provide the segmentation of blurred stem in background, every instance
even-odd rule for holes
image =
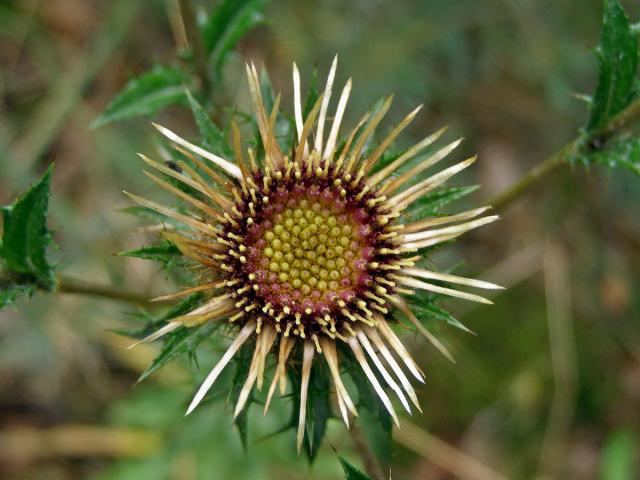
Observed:
[[[58,280],[57,289],[58,293],[85,295],[90,296],[99,297],[116,301],[120,301],[132,303],[136,305],[148,307],[153,304],[146,295],[140,294],[126,290],[116,288],[110,285],[101,285],[88,282],[75,278],[59,275]]]
[[[362,460],[364,470],[370,476],[372,480],[386,480],[381,466],[375,454],[370,447],[361,429],[356,425],[352,425],[349,432],[356,451]]]
[[[66,73],[53,83],[48,95],[41,103],[31,119],[32,128],[26,129],[24,134],[18,137],[10,147],[12,164],[11,168],[4,169],[4,173],[11,173],[10,181],[18,183],[31,171],[34,164],[43,157],[45,151],[56,137],[70,114],[83,97],[85,91],[95,78],[100,73],[111,56],[128,36],[139,13],[140,1],[120,0],[113,3],[103,29],[97,32],[85,54],[76,59]]]

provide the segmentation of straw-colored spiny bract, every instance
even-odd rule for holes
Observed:
[[[404,224],[403,215],[416,201],[474,162],[475,156],[427,177],[423,172],[446,157],[461,141],[445,146],[418,163],[409,163],[442,136],[444,129],[430,135],[381,168],[377,164],[398,135],[412,120],[421,108],[414,109],[375,148],[368,148],[373,133],[391,105],[391,96],[379,108],[368,114],[339,142],[340,127],[351,89],[350,79],[343,88],[333,114],[328,115],[336,67],[334,60],[323,92],[303,119],[299,72],[293,65],[294,113],[297,138],[291,151],[283,151],[274,134],[279,110],[279,96],[270,111],[266,111],[255,66],[246,65],[250,92],[262,146],[258,155],[252,148],[244,149],[238,128],[232,124],[234,159],[226,159],[198,147],[161,126],[156,126],[191,162],[174,169],[141,156],[148,165],[166,177],[147,173],[153,180],[194,208],[188,215],[131,194],[134,201],[190,227],[191,233],[165,232],[165,236],[200,267],[202,284],[162,298],[169,299],[204,291],[208,300],[188,313],[174,319],[142,341],[152,341],[180,327],[193,327],[208,322],[225,322],[235,327],[232,343],[204,381],[188,408],[188,414],[198,405],[239,349],[252,338],[255,347],[248,374],[235,405],[235,416],[243,410],[254,386],[262,389],[268,357],[273,351],[275,368],[266,398],[265,413],[276,390],[286,391],[287,370],[294,358],[301,359],[297,445],[299,450],[304,436],[308,390],[312,365],[323,357],[332,378],[339,411],[348,427],[350,414],[357,415],[355,405],[341,378],[339,351],[349,351],[395,422],[399,422],[387,392],[390,388],[409,412],[411,402],[419,409],[418,399],[405,371],[422,383],[423,374],[392,328],[394,310],[400,312],[441,349],[442,345],[419,322],[404,299],[419,290],[488,303],[483,297],[441,285],[449,284],[488,289],[500,288],[492,284],[420,268],[421,250],[454,239],[469,230],[494,221],[497,216],[483,216],[488,206],[455,215],[430,217]],[[177,188],[175,180],[190,188]]]

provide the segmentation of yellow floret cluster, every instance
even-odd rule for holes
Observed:
[[[262,251],[261,265],[269,275],[271,280],[275,279],[286,289],[299,290],[303,297],[309,297],[315,289],[322,294],[350,287],[357,270],[353,260],[358,259],[362,244],[357,235],[356,228],[346,215],[338,213],[316,201],[300,199],[297,203],[274,215],[272,227],[264,232],[265,245]]]

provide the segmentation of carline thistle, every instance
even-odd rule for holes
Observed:
[[[419,112],[421,106],[410,112],[372,151],[366,145],[392,103],[389,96],[377,111],[364,115],[343,141],[339,141],[340,128],[352,87],[350,79],[342,89],[332,118],[329,109],[338,58],[331,65],[325,88],[304,119],[301,99],[299,71],[293,64],[294,112],[297,140],[291,151],[283,151],[274,134],[281,100],[278,95],[270,112],[266,111],[255,66],[247,65],[248,86],[264,153],[259,155],[252,148],[244,149],[239,129],[232,123],[234,159],[225,159],[189,142],[162,126],[155,126],[193,165],[181,161],[177,170],[140,155],[148,166],[192,188],[198,195],[192,195],[153,173],[145,172],[156,183],[193,207],[189,215],[128,193],[135,202],[190,227],[190,233],[168,231],[163,234],[198,266],[203,283],[159,299],[167,300],[202,291],[210,296],[202,305],[168,323],[141,341],[152,341],[182,326],[191,327],[208,322],[225,322],[232,327],[233,340],[196,393],[186,412],[191,414],[244,343],[251,339],[256,343],[249,370],[235,407],[236,416],[242,411],[253,388],[262,389],[268,357],[272,351],[276,362],[264,408],[265,414],[277,389],[284,395],[287,387],[287,370],[294,358],[302,358],[297,445],[300,451],[304,435],[309,380],[313,363],[323,356],[331,376],[340,413],[348,428],[350,415],[357,415],[355,405],[341,378],[339,343],[349,350],[395,422],[399,421],[387,391],[392,390],[407,411],[420,407],[409,376],[422,383],[425,376],[393,330],[394,312],[400,312],[441,351],[445,348],[416,318],[405,299],[419,290],[485,303],[492,303],[478,295],[443,286],[442,283],[484,289],[500,289],[491,283],[428,270],[420,266],[421,250],[458,237],[465,232],[497,220],[497,215],[484,215],[491,207],[482,207],[454,215],[432,216],[408,223],[402,220],[410,206],[475,161],[475,156],[428,176],[424,172],[445,158],[462,140],[456,140],[414,165],[410,162],[442,136],[444,128],[423,139],[382,168],[374,169],[394,140]]]

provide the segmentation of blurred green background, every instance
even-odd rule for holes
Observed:
[[[429,379],[419,392],[424,411],[396,433],[391,472],[394,479],[505,478],[638,479],[640,440],[640,291],[640,182],[626,172],[576,166],[553,177],[503,213],[503,221],[468,236],[433,259],[441,269],[463,262],[462,270],[508,287],[489,308],[450,302],[446,304],[476,335],[441,326],[438,333],[455,354],[455,365],[408,331],[406,337]],[[237,55],[225,66],[225,83],[213,96],[226,106],[247,105],[244,58],[267,67],[287,109],[291,110],[291,62],[298,62],[306,85],[314,65],[326,72],[335,53],[339,53],[338,85],[351,76],[355,85],[346,121],[353,122],[378,98],[394,91],[396,99],[384,127],[388,128],[420,102],[426,106],[399,142],[406,145],[443,125],[467,139],[459,158],[477,151],[480,161],[458,184],[483,186],[462,204],[481,205],[573,137],[587,117],[586,107],[571,94],[594,90],[598,65],[592,52],[600,33],[601,2],[594,0],[509,0],[345,1],[272,0],[265,12],[265,22],[241,41]],[[198,358],[201,371],[185,361],[173,364],[139,385],[134,382],[157,351],[157,344],[128,352],[129,341],[109,330],[134,323],[135,306],[71,295],[41,295],[0,313],[0,477],[8,479],[338,479],[343,474],[333,449],[360,466],[353,444],[337,421],[332,422],[320,456],[312,467],[295,453],[292,433],[268,436],[288,419],[288,403],[282,400],[266,418],[253,408],[247,453],[243,451],[228,404],[214,403],[185,419],[182,415],[195,381],[205,374],[217,354],[206,347]],[[55,160],[50,221],[57,247],[54,256],[67,274],[96,283],[115,284],[149,296],[172,290],[175,282],[153,263],[113,255],[144,244],[151,236],[119,210],[129,205],[120,191],[151,191],[135,153],[151,151],[154,132],[147,120],[131,121],[90,131],[89,124],[128,79],[157,63],[171,62],[182,36],[172,19],[175,1],[21,0],[0,2],[0,204],[7,204]],[[157,118],[182,133],[195,132],[192,119],[182,109],[168,109]],[[638,2],[622,2],[632,19],[640,18]]]

